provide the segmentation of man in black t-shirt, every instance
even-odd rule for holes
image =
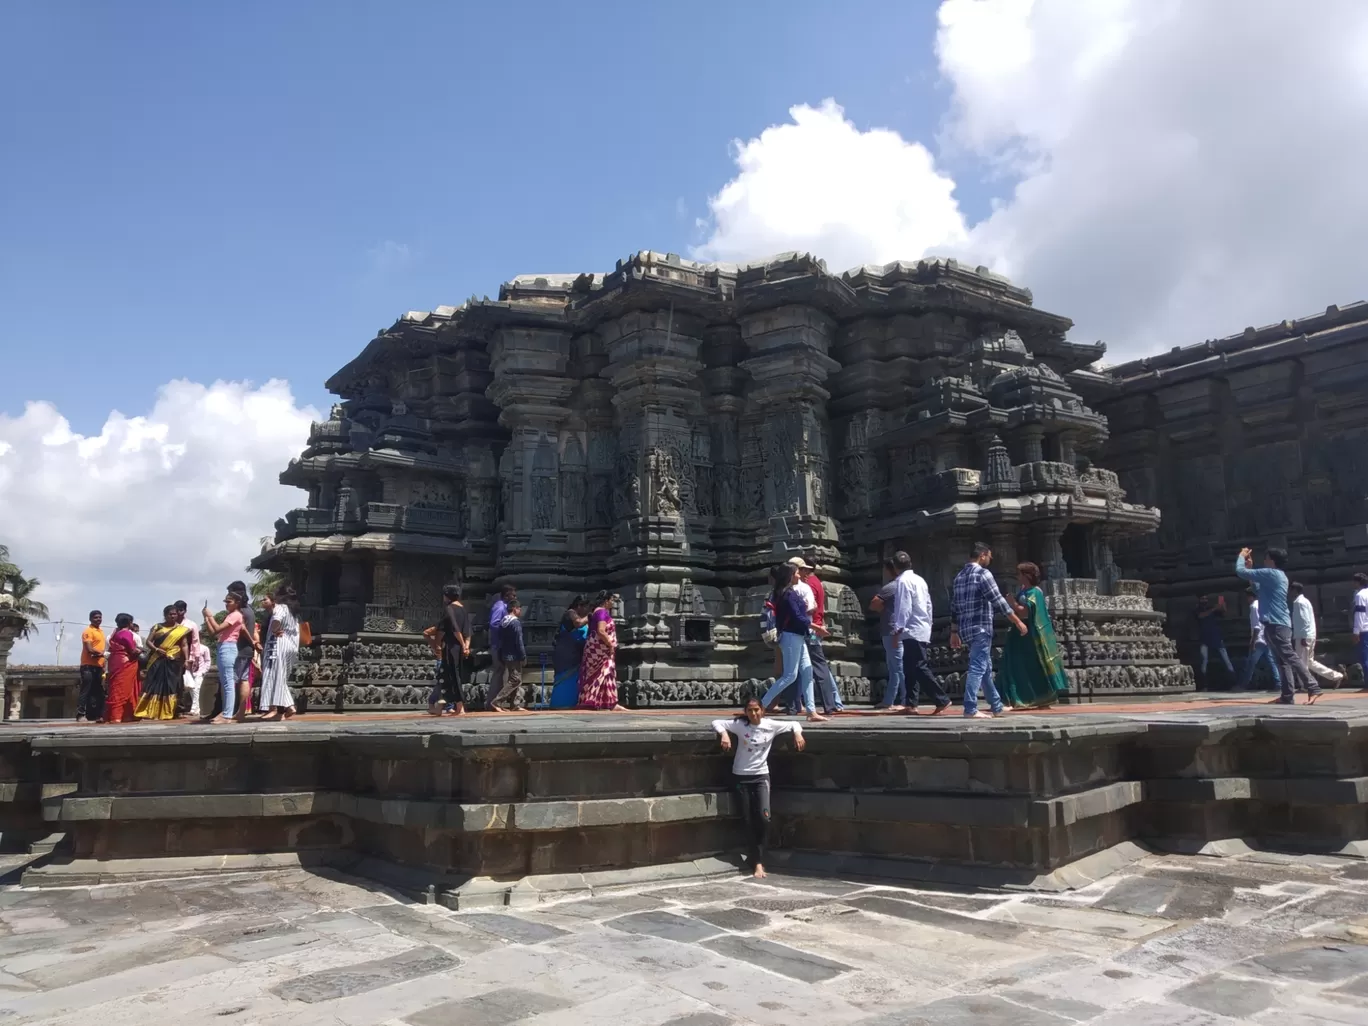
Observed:
[[[471,615],[461,602],[462,590],[460,584],[450,584],[443,588],[444,609],[441,621],[427,633],[435,657],[438,661],[437,676],[429,701],[429,713],[437,717],[445,713],[458,716],[465,714],[463,695],[463,669],[470,655],[471,629]]]

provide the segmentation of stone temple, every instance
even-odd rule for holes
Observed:
[[[937,670],[958,687],[963,657],[945,647],[950,582],[977,538],[995,545],[995,571],[1007,592],[1020,559],[1041,564],[1077,698],[1189,689],[1194,685],[1139,580],[1126,580],[1116,561],[1160,528],[1159,510],[1129,501],[1115,473],[1095,464],[1108,443],[1108,421],[1085,397],[1107,395],[1113,381],[1094,367],[1105,347],[1066,341],[1069,319],[1037,309],[1029,292],[986,270],[943,259],[865,267],[836,276],[810,255],[787,254],[749,266],[701,264],[642,251],[605,274],[517,276],[497,296],[403,316],[327,382],[341,399],[280,479],[307,492],[308,503],[288,513],[256,565],[287,571],[300,590],[319,645],[299,671],[302,696],[311,708],[405,707],[425,704],[431,665],[419,633],[438,618],[442,584],[461,580],[478,620],[497,584],[516,583],[524,604],[532,685],[569,598],[608,587],[619,594],[619,676],[626,705],[728,703],[773,672],[773,654],[757,636],[768,567],[798,553],[819,567],[828,595],[828,654],[849,700],[866,700],[882,686],[883,654],[865,608],[887,555],[905,548],[930,585],[937,612]]]

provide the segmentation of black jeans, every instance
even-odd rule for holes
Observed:
[[[903,661],[908,705],[912,710],[917,707],[924,686],[926,692],[932,699],[937,709],[950,705],[950,700],[943,684],[932,672],[929,662],[929,643],[919,641],[914,638],[903,636]]]
[[[448,708],[452,708],[457,704],[463,704],[464,658],[461,652],[453,652],[444,649],[443,656],[437,667],[434,685],[429,698],[429,706],[434,705],[440,699],[444,700]]]
[[[76,717],[79,721],[82,716],[91,721],[99,720],[103,713],[106,697],[104,685],[104,671],[102,667],[90,665],[81,665],[79,673],[79,682]]]
[[[745,826],[750,858],[752,866],[763,863],[766,856],[768,831],[771,818],[770,803],[770,781],[768,775],[753,776],[735,776]]]
[[[1290,627],[1264,623],[1265,639],[1279,672],[1281,687],[1280,701],[1291,704],[1295,698],[1295,690],[1299,686],[1305,689],[1309,695],[1318,695],[1321,690],[1319,683],[1315,680],[1295,652]]]

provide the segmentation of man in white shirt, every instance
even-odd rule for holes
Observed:
[[[894,645],[901,641],[908,713],[916,715],[923,686],[936,706],[932,715],[943,715],[949,710],[950,702],[944,686],[930,670],[929,655],[933,610],[929,589],[925,581],[912,569],[910,556],[903,550],[893,555],[894,570],[897,574],[895,581],[893,611],[889,621]]]
[[[1317,635],[1316,620],[1311,602],[1305,594],[1303,585],[1293,581],[1289,586],[1289,597],[1292,601],[1290,610],[1293,623],[1293,639],[1294,651],[1307,670],[1336,688],[1342,683],[1344,674],[1316,661],[1314,657]]]
[[[1252,680],[1260,662],[1267,656],[1273,679],[1273,687],[1269,690],[1281,690],[1281,677],[1277,665],[1265,640],[1263,624],[1259,616],[1259,605],[1252,589],[1247,593],[1251,596],[1249,610],[1251,637],[1250,648],[1243,667],[1238,690],[1249,690]]]
[[[1368,687],[1368,574],[1356,573],[1353,578],[1356,588],[1352,606],[1352,630],[1366,690]]]

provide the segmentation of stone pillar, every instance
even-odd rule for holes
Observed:
[[[699,504],[698,451],[708,452],[708,426],[702,420],[702,321],[674,305],[654,311],[632,311],[597,328],[608,359],[604,374],[611,383],[618,430],[615,483],[619,521],[614,531],[611,564],[622,600],[626,625],[620,632],[619,677],[627,680],[696,677],[699,669],[685,669],[672,652],[671,624],[678,615],[681,582],[692,577],[692,542],[702,525]]]
[[[1059,461],[1073,467],[1076,461],[1076,439],[1074,433],[1069,431],[1063,431],[1058,435],[1059,455]]]
[[[1018,551],[1017,528],[1011,524],[996,524],[987,528],[989,542],[993,548],[993,558],[991,569],[1002,593],[1010,599],[1016,592],[1018,587],[1016,567],[1022,560]]]
[[[1022,448],[1022,461],[1027,463],[1034,462],[1040,462],[1044,460],[1043,440],[1044,436],[1044,428],[1037,424],[1028,424],[1021,427],[1017,432]]]
[[[1038,554],[1037,561],[1045,575],[1046,579],[1052,584],[1066,580],[1068,573],[1061,543],[1064,525],[1051,523],[1037,527],[1035,533],[1035,547]]]
[[[8,659],[15,640],[20,636],[27,622],[25,617],[8,606],[9,596],[0,596],[0,602],[7,603],[0,606],[0,696],[5,697],[6,719],[19,719],[22,715],[22,693],[17,687],[13,696],[9,694],[7,683],[7,671]]]
[[[836,559],[837,526],[826,510],[828,455],[825,381],[840,365],[828,355],[835,324],[825,313],[808,306],[785,306],[741,317],[741,334],[751,355],[741,365],[751,376],[743,435],[757,440],[743,466],[743,476],[756,473],[763,484],[763,511],[769,519],[777,554],[820,546]]]
[[[504,577],[548,569],[548,560],[564,562],[566,546],[560,523],[558,469],[561,428],[569,413],[568,402],[576,383],[567,373],[570,345],[570,332],[552,328],[511,326],[495,330],[489,347],[494,378],[488,393],[500,408],[499,422],[510,431],[510,439],[500,459],[499,474],[502,493],[500,567]]]
[[[367,567],[360,560],[348,559],[342,563],[340,570],[338,603],[334,612],[329,618],[329,630],[344,633],[354,632],[361,627],[367,598]],[[332,621],[334,615],[338,621],[335,627]]]

